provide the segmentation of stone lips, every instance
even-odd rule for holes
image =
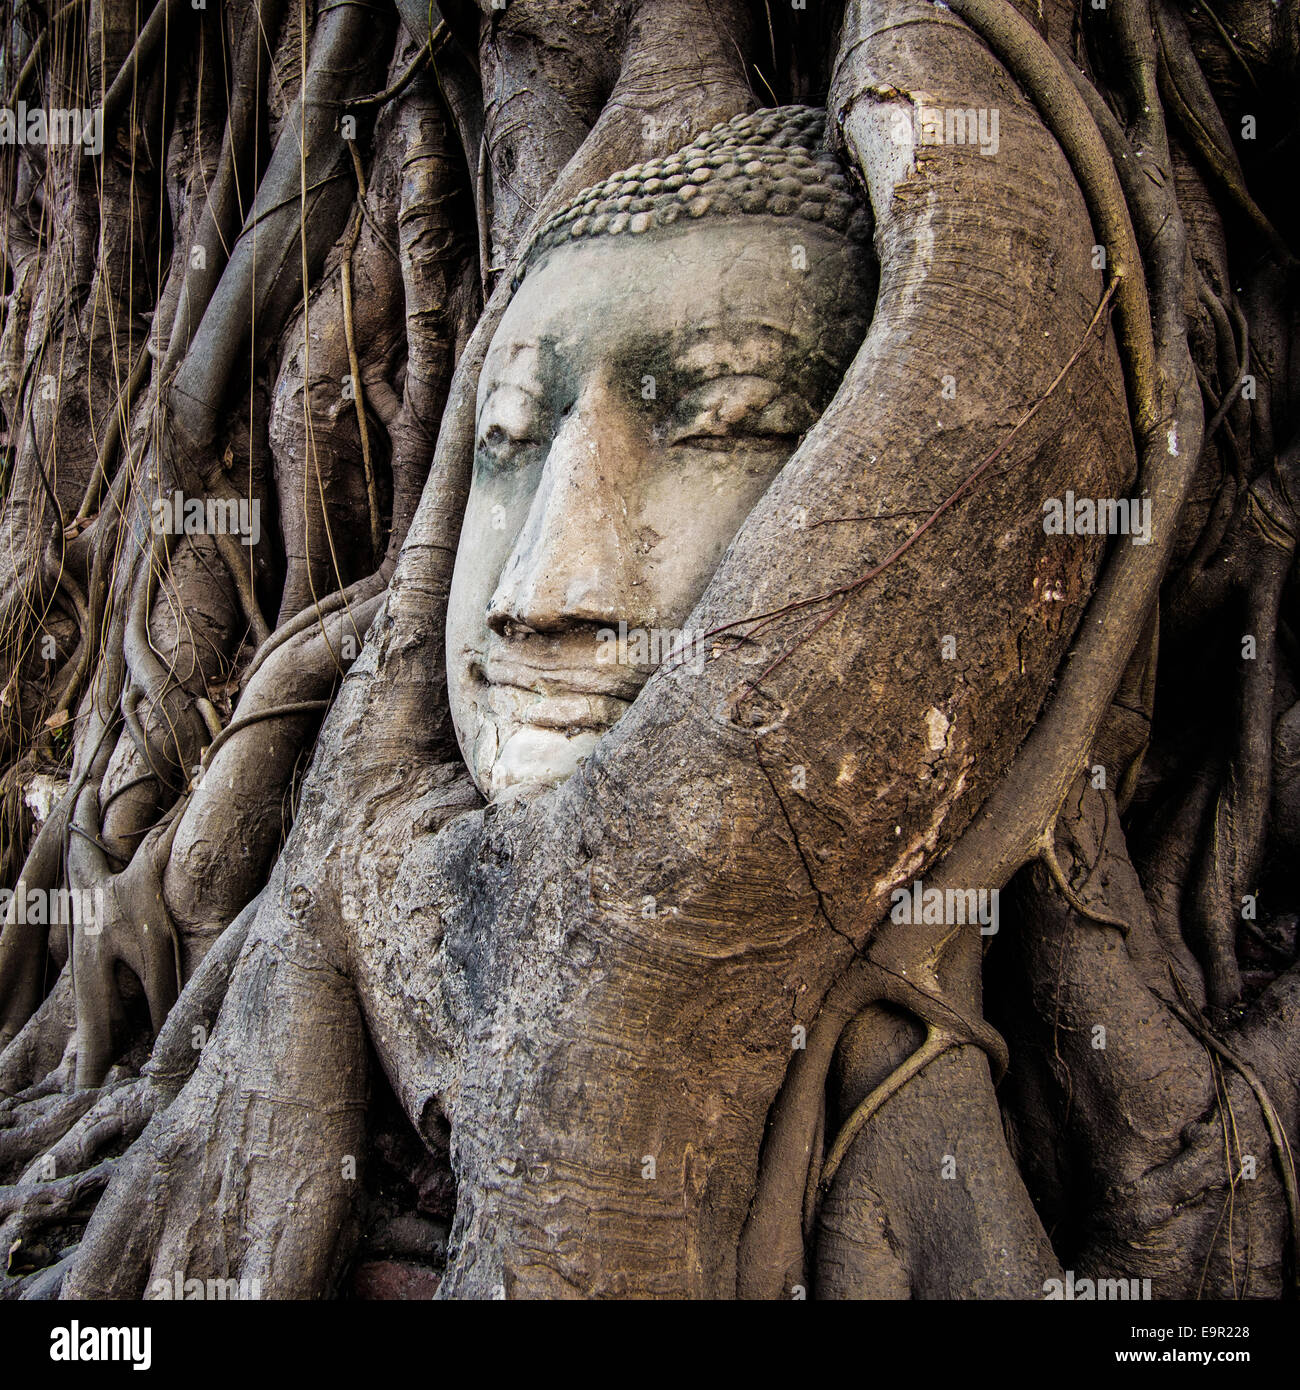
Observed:
[[[757,111],[721,122],[672,155],[634,165],[581,192],[540,227],[529,244],[515,280],[515,288],[534,262],[548,251],[571,241],[603,235],[636,234],[673,224],[680,219],[719,215],[764,215],[796,219],[822,225],[854,241],[867,242],[871,234],[871,215],[855,192],[838,159],[826,144],[826,111],[820,107],[786,106]]]

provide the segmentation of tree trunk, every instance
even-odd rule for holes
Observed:
[[[0,1244],[0,1297],[168,1297],[188,1279],[246,1279],[264,1298],[364,1294],[368,1269],[440,1297],[1044,1298],[1064,1276],[1151,1280],[1155,1297],[1278,1297],[1295,1282],[1299,1203],[1289,1141],[1300,1117],[1300,973],[1296,929],[1300,657],[1292,616],[1299,474],[1294,222],[1268,172],[1295,133],[1296,6],[1241,0],[1210,14],[1180,1],[860,0],[809,9],[715,0],[328,5],[308,0],[234,0],[216,10],[23,1],[0,49],[6,103],[101,112],[102,150],[36,140],[0,145],[5,277],[0,358],[0,887]],[[474,473],[485,362],[547,220],[595,184],[665,158],[745,112],[824,105],[829,143],[871,222],[875,307],[837,388],[734,535],[682,628],[708,636],[702,669],[664,661],[574,774],[548,790],[484,803],[460,749],[447,682],[449,593]],[[1086,524],[1075,500],[1132,499],[1133,535]]]

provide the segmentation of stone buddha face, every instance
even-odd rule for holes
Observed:
[[[866,330],[876,275],[859,213],[847,210],[847,189],[829,179],[827,156],[789,168],[789,140],[764,161],[753,156],[761,113],[721,127],[722,163],[706,138],[671,160],[616,176],[548,223],[486,355],[478,391],[475,459],[449,603],[447,649],[450,703],[463,754],[479,789],[488,799],[553,785],[570,775],[623,713],[661,660],[697,650],[682,628],[744,519],[829,401]],[[602,228],[600,214],[629,182],[649,193],[613,202]],[[794,134],[809,144],[807,117]],[[702,144],[708,163],[691,160]]]

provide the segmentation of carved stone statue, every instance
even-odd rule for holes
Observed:
[[[458,737],[475,781],[486,798],[551,785],[568,776],[626,709],[660,658],[698,649],[680,630],[742,521],[831,397],[868,324],[877,279],[868,242],[870,219],[826,145],[824,111],[784,106],[724,122],[668,158],[634,166],[579,194],[539,230],[526,253],[524,276],[490,346],[479,385],[473,481],[458,553],[448,618],[448,678]]]

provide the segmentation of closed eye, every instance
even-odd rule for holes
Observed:
[[[678,431],[669,436],[668,442],[671,446],[695,448],[719,452],[730,452],[760,448],[790,448],[799,436],[794,433],[777,433],[756,431],[733,427],[720,431]]]
[[[760,448],[791,447],[811,427],[816,415],[800,396],[782,392],[778,384],[763,378],[747,376],[715,379],[681,399],[666,430],[665,440],[669,445],[723,451]]]
[[[477,461],[489,468],[504,468],[530,459],[543,444],[539,404],[535,395],[507,382],[491,392],[482,411],[476,448]]]
[[[500,452],[513,448],[540,445],[540,441],[528,435],[513,435],[499,424],[493,424],[483,434],[479,444],[493,452]]]
[[[516,438],[500,427],[491,427],[480,439],[475,451],[475,467],[480,473],[493,474],[509,473],[527,467],[541,461],[546,455],[546,445],[534,438]]]

